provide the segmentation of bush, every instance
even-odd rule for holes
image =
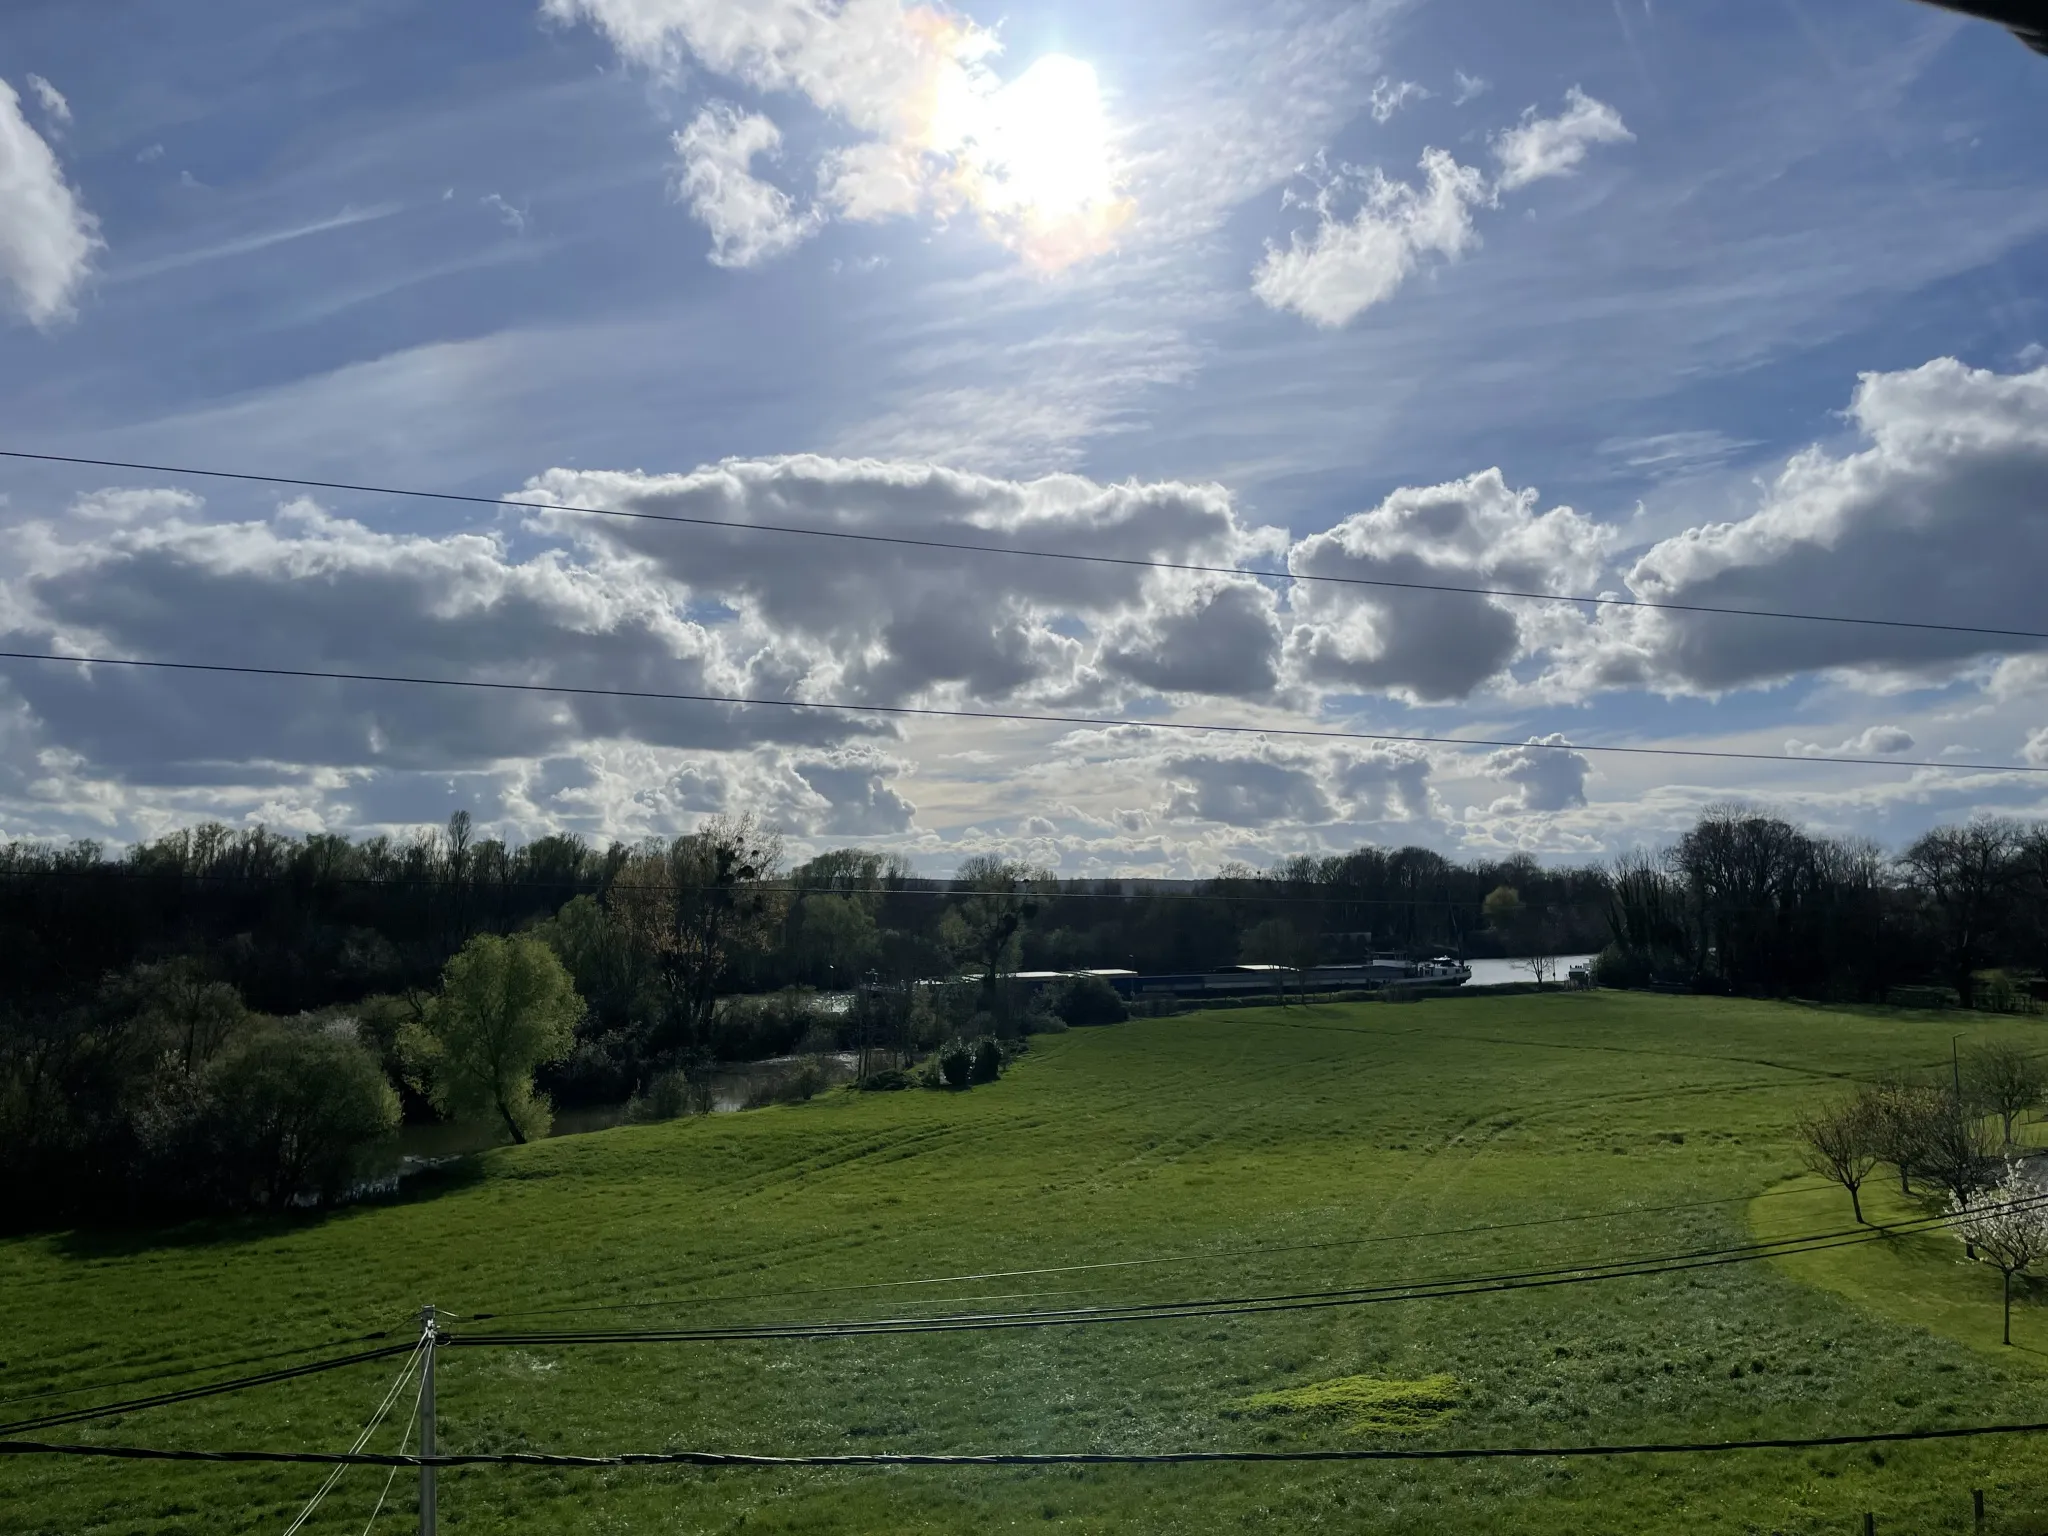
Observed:
[[[703,1094],[681,1069],[672,1069],[659,1074],[649,1083],[645,1092],[633,1098],[628,1107],[628,1117],[636,1121],[658,1121],[679,1118],[694,1112],[702,1112]]]
[[[1122,997],[1109,982],[1098,976],[1076,975],[1064,979],[1049,988],[1052,1013],[1067,1025],[1074,1027],[1098,1026],[1122,1022],[1129,1018],[1129,1011]]]
[[[1003,1050],[996,1039],[984,1037],[974,1047],[970,1073],[971,1081],[977,1083],[993,1082],[1000,1076],[1004,1063]]]
[[[911,1076],[903,1070],[894,1068],[871,1073],[857,1081],[855,1087],[861,1091],[896,1091],[908,1089],[912,1084]]]
[[[192,1133],[208,1156],[216,1201],[232,1208],[331,1203],[346,1194],[360,1176],[367,1152],[398,1129],[399,1100],[369,1050],[337,1032],[280,1026],[256,1031],[208,1069],[200,1086],[200,1105]]]
[[[935,1058],[944,1086],[962,1091],[970,1086],[974,1068],[974,1053],[966,1042],[956,1037],[947,1041],[940,1049]]]

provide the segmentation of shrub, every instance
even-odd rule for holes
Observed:
[[[971,1081],[978,1083],[993,1082],[1000,1076],[1004,1062],[1002,1048],[995,1039],[984,1037],[975,1045],[970,1072]]]
[[[700,1110],[700,1103],[704,1096],[681,1069],[671,1069],[655,1076],[644,1093],[636,1096],[628,1106],[629,1118],[639,1121],[655,1121],[675,1119]]]
[[[1068,1026],[1077,1027],[1104,1025],[1126,1021],[1130,1014],[1123,999],[1111,984],[1099,976],[1077,975],[1063,979],[1050,988],[1051,1011]]]
[[[296,1203],[327,1203],[342,1197],[360,1176],[366,1152],[398,1129],[398,1099],[373,1056],[353,1040],[334,1032],[282,1026],[257,1031],[208,1069],[202,1085],[196,1136],[210,1156],[217,1200],[231,1207],[254,1205],[273,1209]]]
[[[955,1089],[965,1089],[971,1085],[974,1063],[974,1053],[966,1042],[956,1037],[947,1041],[940,1049],[936,1057],[939,1072],[945,1086]]]
[[[912,1079],[906,1071],[892,1068],[871,1073],[854,1084],[859,1091],[897,1091],[907,1089],[912,1085]]]

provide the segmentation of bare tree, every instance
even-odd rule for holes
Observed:
[[[1951,1209],[1970,1252],[1999,1269],[2003,1284],[2003,1343],[2011,1346],[2011,1301],[2013,1277],[2048,1255],[2048,1195],[2026,1178],[2019,1166],[2009,1161],[2001,1178],[1972,1196],[1952,1198]]]
[[[665,1050],[699,1048],[705,1040],[716,1004],[718,987],[735,958],[774,940],[782,922],[787,893],[775,881],[781,858],[781,838],[745,816],[713,818],[697,832],[646,847],[623,867],[607,896],[615,917],[641,952],[652,958],[668,996],[668,1022],[656,1045]]]
[[[1911,1174],[1926,1163],[1928,1148],[1943,1114],[1944,1094],[1932,1087],[1893,1076],[1866,1089],[1863,1095],[1874,1147],[1881,1161],[1891,1164],[1899,1175],[1902,1196],[1912,1196]]]
[[[2021,1114],[2038,1106],[2048,1092],[2048,1075],[2039,1059],[2015,1042],[1993,1042],[1973,1048],[1964,1061],[1964,1078],[1973,1101],[2000,1117],[2004,1145],[2012,1147],[2014,1124]]]
[[[1860,1186],[1880,1160],[1871,1100],[1861,1095],[1816,1109],[1800,1120],[1797,1127],[1808,1169],[1841,1185],[1850,1195],[1856,1221],[1865,1222],[1860,1206]]]
[[[1987,1124],[1971,1105],[1958,1100],[1951,1092],[1938,1092],[1938,1108],[1924,1128],[1925,1140],[1917,1163],[1921,1169],[1955,1201],[1966,1200],[1984,1185],[1986,1166],[1997,1156]]]
[[[1960,827],[1939,827],[1922,836],[1903,854],[1901,865],[1935,921],[1949,977],[1964,1008],[1975,1006],[1975,971],[1989,962],[2000,927],[2009,920],[2010,897],[2022,876],[2022,854],[2026,839],[2021,824],[2005,818],[1985,818]]]

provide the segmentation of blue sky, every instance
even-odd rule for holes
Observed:
[[[2035,628],[2048,536],[2048,64],[1996,29],[1900,0],[1534,8],[1495,3],[907,7],[898,0],[563,0],[503,6],[385,2],[321,7],[18,4],[0,24],[0,446],[609,505],[1296,570]],[[806,846],[884,842],[935,868],[992,847],[1078,871],[1183,872],[1372,840],[1577,859],[1665,836],[1705,802],[1742,795],[1894,844],[1938,818],[2048,809],[2039,777],[1829,764],[1844,755],[2048,766],[2048,666],[2030,645],[1216,579],[1104,577],[1017,559],[870,557],[846,548],[100,470],[0,467],[0,615],[12,648],[286,664],[1450,736],[1731,747],[1783,758],[1743,764],[955,724],[771,720],[761,711],[402,699],[364,687],[126,679],[17,665],[0,684],[0,834],[127,839],[204,816],[362,829],[435,821],[460,803],[503,832],[641,836],[752,808]]]

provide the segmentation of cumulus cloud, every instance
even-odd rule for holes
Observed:
[[[868,543],[851,559],[844,544],[697,528],[685,539],[659,524],[539,514],[543,525],[639,562],[681,590],[730,605],[741,624],[809,690],[884,704],[926,697],[1053,701],[1099,700],[1136,690],[1263,695],[1272,687],[1279,635],[1270,600],[1251,583],[1194,586],[1175,574],[1125,566],[971,556],[949,551]],[[553,470],[530,483],[534,499],[733,522],[792,524],[851,533],[1054,550],[1131,559],[1233,564],[1277,549],[1278,532],[1246,528],[1222,487],[1169,482],[1105,486],[1070,474],[1017,482],[910,463],[798,457],[732,462],[671,476]]]
[[[2022,757],[2030,765],[2040,767],[2048,767],[2048,726],[2042,726],[2029,732],[2022,750]]]
[[[1626,574],[1629,587],[1645,601],[1900,618],[2027,630],[2041,628],[2037,572],[2048,568],[2048,521],[2042,495],[2048,484],[2048,368],[2004,375],[1939,358],[1912,370],[1862,375],[1846,415],[1864,446],[1840,452],[1817,445],[1793,456],[1746,518],[1690,528],[1649,548]],[[1594,643],[1560,670],[1559,680],[1577,688],[1639,686],[1704,693],[1777,682],[1805,672],[1838,668],[1866,677],[1944,678],[1988,656],[2041,651],[2044,643],[2021,639],[1856,625],[1795,623],[1625,609],[1603,615]]]
[[[39,75],[31,73],[27,77],[27,84],[37,99],[44,113],[58,124],[69,124],[73,118],[67,98],[50,81]]]
[[[1490,198],[1482,173],[1457,163],[1448,152],[1431,148],[1422,154],[1423,186],[1389,179],[1375,167],[1363,181],[1361,206],[1348,220],[1335,211],[1350,178],[1341,177],[1324,188],[1313,202],[1320,218],[1315,232],[1306,238],[1298,231],[1285,247],[1270,243],[1254,277],[1253,290],[1269,307],[1293,311],[1324,328],[1345,325],[1369,308],[1391,297],[1430,254],[1454,261],[1477,242],[1471,209]]]
[[[674,189],[713,236],[709,261],[723,267],[748,267],[787,253],[815,233],[821,224],[815,212],[799,213],[790,194],[752,174],[755,157],[775,158],[783,141],[778,127],[764,114],[742,112],[726,103],[712,103],[672,140],[680,163]]]
[[[1634,136],[1614,108],[1593,98],[1574,85],[1567,93],[1565,110],[1555,117],[1539,118],[1534,107],[1528,108],[1520,124],[1493,137],[1492,150],[1501,167],[1496,187],[1507,192],[1537,180],[1572,174],[1595,145],[1634,141]]]
[[[1418,754],[1397,752],[1300,749],[1261,741],[1254,746],[1214,752],[1185,752],[1163,756],[1157,766],[1168,792],[1159,813],[1170,821],[1215,823],[1238,828],[1320,827],[1336,823],[1412,822],[1430,815],[1430,763]]]
[[[1404,80],[1396,81],[1388,76],[1383,76],[1374,84],[1369,97],[1369,109],[1375,122],[1384,125],[1408,102],[1428,98],[1431,93],[1417,82]]]
[[[1510,488],[1497,468],[1435,487],[1397,489],[1378,505],[1294,545],[1289,568],[1300,574],[1379,581],[1562,592],[1584,588],[1604,564],[1615,534],[1567,506],[1538,513],[1535,490]],[[1461,698],[1493,678],[1539,640],[1581,625],[1568,610],[1440,592],[1308,583],[1295,589],[1291,610],[1297,621],[1285,644],[1291,673],[1308,685],[1349,692],[1388,692],[1421,702]]]
[[[990,67],[1001,46],[995,33],[953,13],[886,0],[823,7],[808,0],[766,0],[737,7],[727,0],[544,0],[543,13],[565,23],[586,21],[603,31],[623,57],[643,67],[672,73],[687,62],[758,92],[801,95],[854,137],[822,153],[818,166],[822,200],[842,217],[877,220],[929,209],[937,214],[970,213],[994,236],[1034,260],[1053,267],[1103,249],[1129,214],[1092,69],[1076,60],[1049,55],[1006,82]]]
[[[0,80],[0,284],[10,293],[16,310],[34,325],[43,328],[72,314],[75,295],[89,273],[93,256],[100,247],[97,222],[65,178],[51,147],[27,122],[18,93],[4,80]]]
[[[1897,755],[1912,750],[1916,744],[1914,736],[1903,728],[1891,725],[1873,725],[1833,746],[1790,738],[1786,743],[1787,755],[1808,757]]]
[[[1568,749],[1568,739],[1559,733],[1541,737],[1532,737],[1526,745],[1500,750],[1487,756],[1483,770],[1488,776],[1516,786],[1516,794],[1495,801],[1490,808],[1494,815],[1559,811],[1586,805],[1585,782],[1592,768],[1587,756]]]

